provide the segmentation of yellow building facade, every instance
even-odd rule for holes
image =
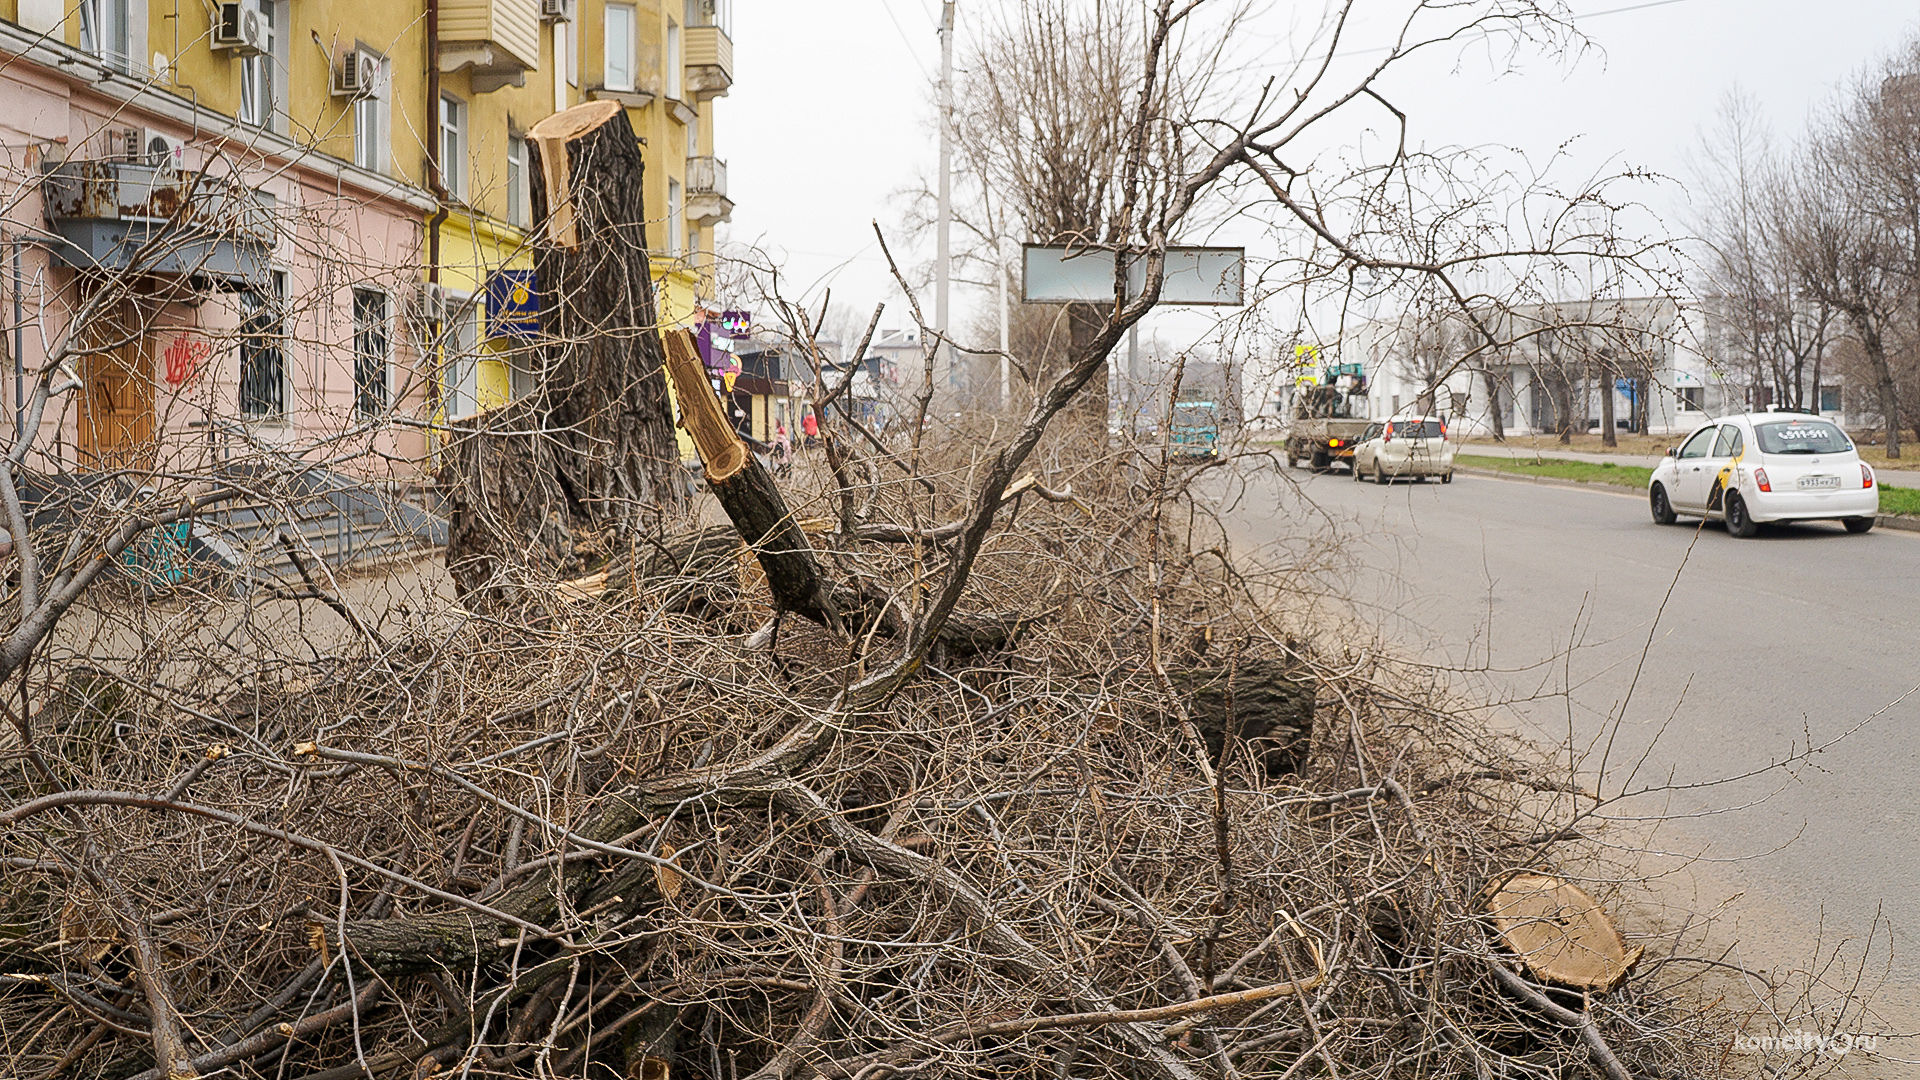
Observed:
[[[493,318],[487,300],[490,280],[498,293],[518,287],[533,265],[526,241],[530,211],[528,157],[524,134],[539,118],[588,100],[617,100],[627,106],[630,124],[646,145],[645,204],[655,209],[647,227],[661,316],[665,325],[685,325],[703,308],[712,280],[713,229],[729,214],[724,163],[713,155],[712,100],[725,94],[733,78],[727,0],[676,0],[624,3],[601,0],[543,0],[513,0],[439,0],[439,108],[435,119],[448,214],[435,226],[440,254],[438,280],[454,330],[445,337],[452,349],[444,362],[449,414],[501,405],[531,384],[509,320]],[[503,272],[515,281],[502,289]]]
[[[646,148],[645,198],[663,323],[690,321],[711,289],[713,228],[728,217],[725,163],[714,156],[713,103],[732,83],[730,0],[211,0],[0,0],[0,150],[11,207],[4,225],[32,280],[46,280],[44,325],[53,325],[76,282],[56,245],[20,241],[46,231],[40,193],[49,168],[106,164],[119,179],[214,172],[272,202],[279,232],[219,289],[167,316],[166,333],[129,362],[149,384],[143,432],[231,421],[266,439],[294,443],[352,426],[380,410],[400,410],[430,423],[497,405],[531,388],[534,374],[512,329],[538,317],[499,303],[530,275],[530,168],[523,133],[548,114],[587,100],[621,100]],[[283,305],[287,351],[265,375],[243,355],[236,329],[269,301]],[[176,337],[193,339],[177,351],[211,358],[175,385],[156,368]],[[95,232],[126,223],[111,212],[80,223]],[[424,461],[428,447],[394,446],[393,453]]]

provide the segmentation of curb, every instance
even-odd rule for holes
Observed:
[[[1619,493],[1637,493],[1637,488],[1607,482],[1532,476],[1476,467],[1456,466],[1455,473],[1510,481],[1581,490],[1614,490]],[[1876,521],[1876,527],[1903,531],[1920,532],[1920,516],[1880,514]]]
[[[1638,487],[1611,483],[1595,480],[1579,480],[1551,477],[1533,476],[1491,469],[1456,465],[1454,471],[1461,474],[1511,481],[1582,490],[1612,490],[1619,493],[1632,494],[1639,492]]]

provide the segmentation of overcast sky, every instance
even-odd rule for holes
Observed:
[[[1496,73],[1484,57],[1423,64],[1387,84],[1411,115],[1410,139],[1418,145],[1510,146],[1543,163],[1572,140],[1566,177],[1634,166],[1688,180],[1688,158],[1727,90],[1737,83],[1757,98],[1780,141],[1790,140],[1840,84],[1920,28],[1920,14],[1909,0],[1574,0],[1575,24],[1600,47],[1576,62],[1533,57],[1518,72]],[[935,172],[931,85],[938,66],[938,0],[734,0],[735,83],[716,116],[716,153],[728,160],[734,212],[723,239],[760,245],[783,264],[787,290],[811,295],[830,283],[835,298],[863,311],[886,299],[886,326],[907,324],[906,312],[872,241],[872,220],[897,231],[902,207],[896,194]],[[1679,230],[1686,225],[1685,192],[1672,185],[1648,187],[1642,197]],[[1310,0],[1276,4],[1260,35],[1280,43]],[[1003,0],[958,0],[962,41],[970,18]],[[1362,0],[1362,9],[1401,9],[1404,0]],[[954,301],[961,313],[975,300],[959,290]]]

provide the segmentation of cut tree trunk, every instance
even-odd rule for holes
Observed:
[[[675,437],[645,235],[641,147],[618,103],[594,102],[550,116],[529,131],[530,155],[541,181],[532,187],[533,212],[547,227],[535,250],[536,293],[541,299],[545,339],[538,349],[536,393],[475,417],[452,419],[441,472],[452,521],[446,559],[463,602],[500,603],[521,583],[573,576],[587,569],[576,550],[585,535],[597,535],[587,549],[623,548],[639,537],[659,533],[663,519],[685,507],[686,485]]]
[[[704,464],[708,486],[761,564],[777,612],[791,611],[833,629],[841,629],[839,610],[833,601],[831,583],[810,544],[767,470],[742,442],[727,421],[687,330],[667,333],[667,360],[685,427]]]
[[[450,423],[451,436],[443,452],[442,487],[450,513],[446,564],[459,596],[492,603],[504,601],[512,587],[529,577],[548,579],[565,573],[573,555],[570,506],[557,482],[551,444],[541,433],[536,398],[525,398],[500,408]]]
[[[547,117],[528,131],[530,168],[541,181],[531,186],[534,220],[547,222],[546,239],[533,253],[546,340],[542,388],[558,478],[578,513],[592,525],[614,525],[621,536],[657,526],[663,512],[680,508],[686,497],[658,331],[660,325],[646,240],[642,149],[619,102],[590,102]]]

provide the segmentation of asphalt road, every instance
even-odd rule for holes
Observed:
[[[1920,640],[1920,534],[1882,530],[1851,537],[1834,524],[1770,528],[1753,540],[1735,540],[1717,525],[1654,526],[1638,492],[1566,488],[1460,475],[1453,484],[1354,484],[1346,474],[1290,470],[1221,496],[1236,549],[1298,566],[1314,543],[1339,545],[1324,580],[1387,639],[1418,656],[1460,668],[1455,690],[1510,700],[1502,718],[1551,745],[1572,742],[1605,793],[1662,784],[1697,784],[1754,770],[1831,741],[1806,767],[1636,800],[1621,811],[1681,815],[1658,829],[1654,841],[1665,850],[1698,857],[1666,880],[1684,903],[1709,907],[1739,895],[1720,931],[1750,966],[1801,966],[1850,935],[1849,950],[1888,963],[1884,1001],[1911,1031],[1920,1024]]]

